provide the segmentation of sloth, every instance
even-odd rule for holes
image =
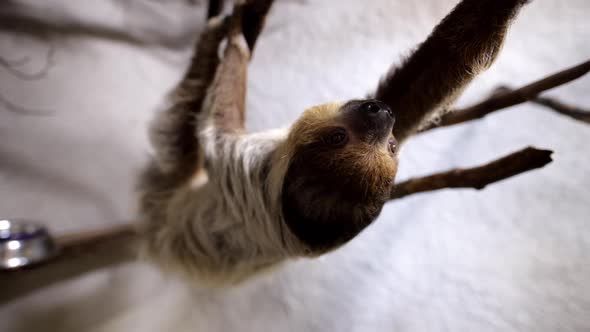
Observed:
[[[217,285],[234,284],[277,266],[291,258],[319,256],[336,249],[352,240],[376,219],[390,196],[397,170],[397,154],[400,144],[448,106],[477,74],[489,67],[499,52],[508,27],[526,0],[462,0],[434,30],[427,40],[400,66],[392,68],[379,83],[376,91],[363,99],[336,101],[309,107],[290,127],[248,134],[244,128],[247,66],[273,0],[251,0],[237,3],[231,15],[211,17],[197,42],[193,58],[185,75],[153,122],[149,134],[155,153],[140,178],[140,230],[143,253],[163,268],[202,282]]]

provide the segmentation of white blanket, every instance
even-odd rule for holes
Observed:
[[[289,262],[276,272],[235,288],[220,290],[192,289],[150,266],[136,263],[101,271],[32,294],[0,308],[1,331],[529,331],[590,331],[590,169],[586,163],[590,152],[590,127],[527,103],[465,125],[439,130],[411,140],[402,150],[400,179],[458,166],[472,166],[530,145],[554,150],[554,162],[544,168],[493,185],[482,191],[450,190],[414,196],[387,205],[378,221],[342,249],[318,259]],[[23,80],[0,66],[0,215],[34,218],[47,223],[55,234],[103,227],[134,218],[134,176],[149,154],[145,124],[186,67],[192,43],[203,23],[203,6],[191,7],[180,1],[28,1],[9,1],[4,9],[34,16],[39,21],[105,27],[147,41],[147,45],[87,36],[88,31],[76,35],[52,36],[49,43],[18,33],[0,32],[0,56],[11,61],[31,57],[17,69],[30,73],[42,68],[47,58],[54,63],[41,80]],[[248,101],[248,128],[257,130],[290,124],[307,106],[332,100],[364,96],[392,63],[398,63],[454,5],[458,0],[405,1],[401,0],[286,0],[276,3],[250,66]],[[485,97],[497,84],[521,85],[582,61],[590,55],[590,2],[586,0],[535,0],[521,12],[496,63],[471,85],[459,102],[463,106]],[[548,93],[570,103],[590,107],[590,75]],[[41,116],[23,115],[23,111],[49,113]]]

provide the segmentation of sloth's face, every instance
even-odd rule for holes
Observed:
[[[390,194],[397,169],[396,142],[392,134],[394,115],[387,105],[375,100],[354,100],[344,104],[334,103],[317,106],[307,110],[293,126],[289,134],[288,145],[291,149],[288,168],[284,179],[281,200],[284,218],[288,226],[298,239],[308,247],[310,254],[320,254],[345,243],[354,237],[377,217]]]

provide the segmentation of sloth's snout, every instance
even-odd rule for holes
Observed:
[[[392,130],[395,118],[393,112],[387,104],[377,100],[362,100],[358,101],[351,101],[344,106],[344,116],[347,123],[355,132],[360,138],[369,142],[376,142],[384,139],[389,136]]]
[[[366,116],[373,117],[383,117],[387,118],[388,117],[393,118],[393,113],[389,106],[382,102],[370,100],[362,103],[359,108],[359,112],[360,112]]]

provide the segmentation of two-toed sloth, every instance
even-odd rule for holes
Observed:
[[[234,283],[293,257],[310,257],[323,254],[348,242],[376,219],[390,195],[397,169],[395,133],[400,143],[412,134],[438,110],[447,106],[478,73],[489,66],[499,51],[508,25],[525,0],[463,0],[435,29],[431,35],[403,65],[390,71],[370,99],[328,103],[308,108],[290,128],[251,133],[244,132],[246,75],[250,54],[273,0],[252,0],[236,5],[231,17],[211,19],[197,44],[194,57],[186,75],[174,92],[167,106],[153,122],[150,137],[155,149],[155,158],[141,177],[141,226],[144,252],[162,266],[189,276],[216,283]],[[223,40],[227,42],[221,58],[218,51]]]

